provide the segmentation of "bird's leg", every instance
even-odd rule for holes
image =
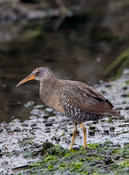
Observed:
[[[77,124],[75,123],[74,129],[72,137],[72,140],[70,144],[70,148],[68,149],[72,149],[75,139],[77,135]]]
[[[86,134],[86,130],[85,126],[81,123],[80,125],[82,129],[84,136],[84,149],[87,149],[87,141]]]

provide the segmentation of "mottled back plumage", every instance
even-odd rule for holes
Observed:
[[[63,96],[61,101],[63,101],[65,112],[65,114],[75,121],[75,122],[79,123],[83,122],[87,120],[94,120],[102,118],[105,115],[118,115],[114,110],[112,104],[99,93],[89,86],[83,83],[77,81],[73,81],[63,80]]]
[[[94,89],[87,85],[78,81],[74,81],[66,80],[55,79],[53,83],[49,82],[45,82],[41,83],[40,87],[40,94],[42,94],[42,100],[48,104],[49,106],[53,106],[57,111],[61,112],[71,118],[75,122],[79,123],[83,122],[87,120],[96,120],[101,118],[105,115],[118,115],[114,109],[113,110],[113,105],[104,97],[99,93],[94,90]],[[51,96],[51,98],[48,97]]]

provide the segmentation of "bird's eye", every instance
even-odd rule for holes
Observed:
[[[37,77],[40,73],[40,71],[37,71],[35,74]]]

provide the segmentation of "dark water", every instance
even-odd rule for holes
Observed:
[[[17,88],[15,86],[19,81],[26,76],[35,68],[39,66],[50,66],[53,70],[60,78],[78,80],[86,82],[92,85],[99,82],[99,80],[105,80],[105,77],[103,77],[103,73],[105,69],[116,57],[121,52],[122,48],[120,44],[115,44],[104,39],[98,40],[97,41],[92,38],[93,37],[89,38],[88,33],[85,32],[85,25],[81,24],[77,29],[65,29],[57,31],[43,31],[45,30],[40,31],[40,35],[28,39],[23,31],[15,40],[8,42],[2,42],[0,45],[0,121],[9,121],[15,118],[26,119],[27,117],[27,110],[23,105],[29,101],[33,101],[37,104],[41,104],[38,93],[39,86],[39,82],[30,82],[26,84],[21,87]]]

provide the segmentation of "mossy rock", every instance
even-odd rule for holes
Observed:
[[[128,174],[129,170],[129,144],[123,147],[118,146],[112,144],[114,143],[110,142],[106,142],[103,144],[88,144],[89,148],[88,150],[84,150],[81,146],[79,150],[71,149],[73,150],[68,150],[63,148],[58,145],[53,145],[52,143],[46,142],[44,143],[43,144],[43,152],[42,159],[28,166],[25,170],[21,171],[21,173],[34,175],[35,174],[40,174],[44,175],[45,174],[52,175],[57,174],[66,175],[70,174],[71,175],[76,175],[74,174],[81,175],[87,174],[96,175],[106,174],[109,175],[112,171],[112,174],[116,174],[116,175],[121,173],[124,174]]]

